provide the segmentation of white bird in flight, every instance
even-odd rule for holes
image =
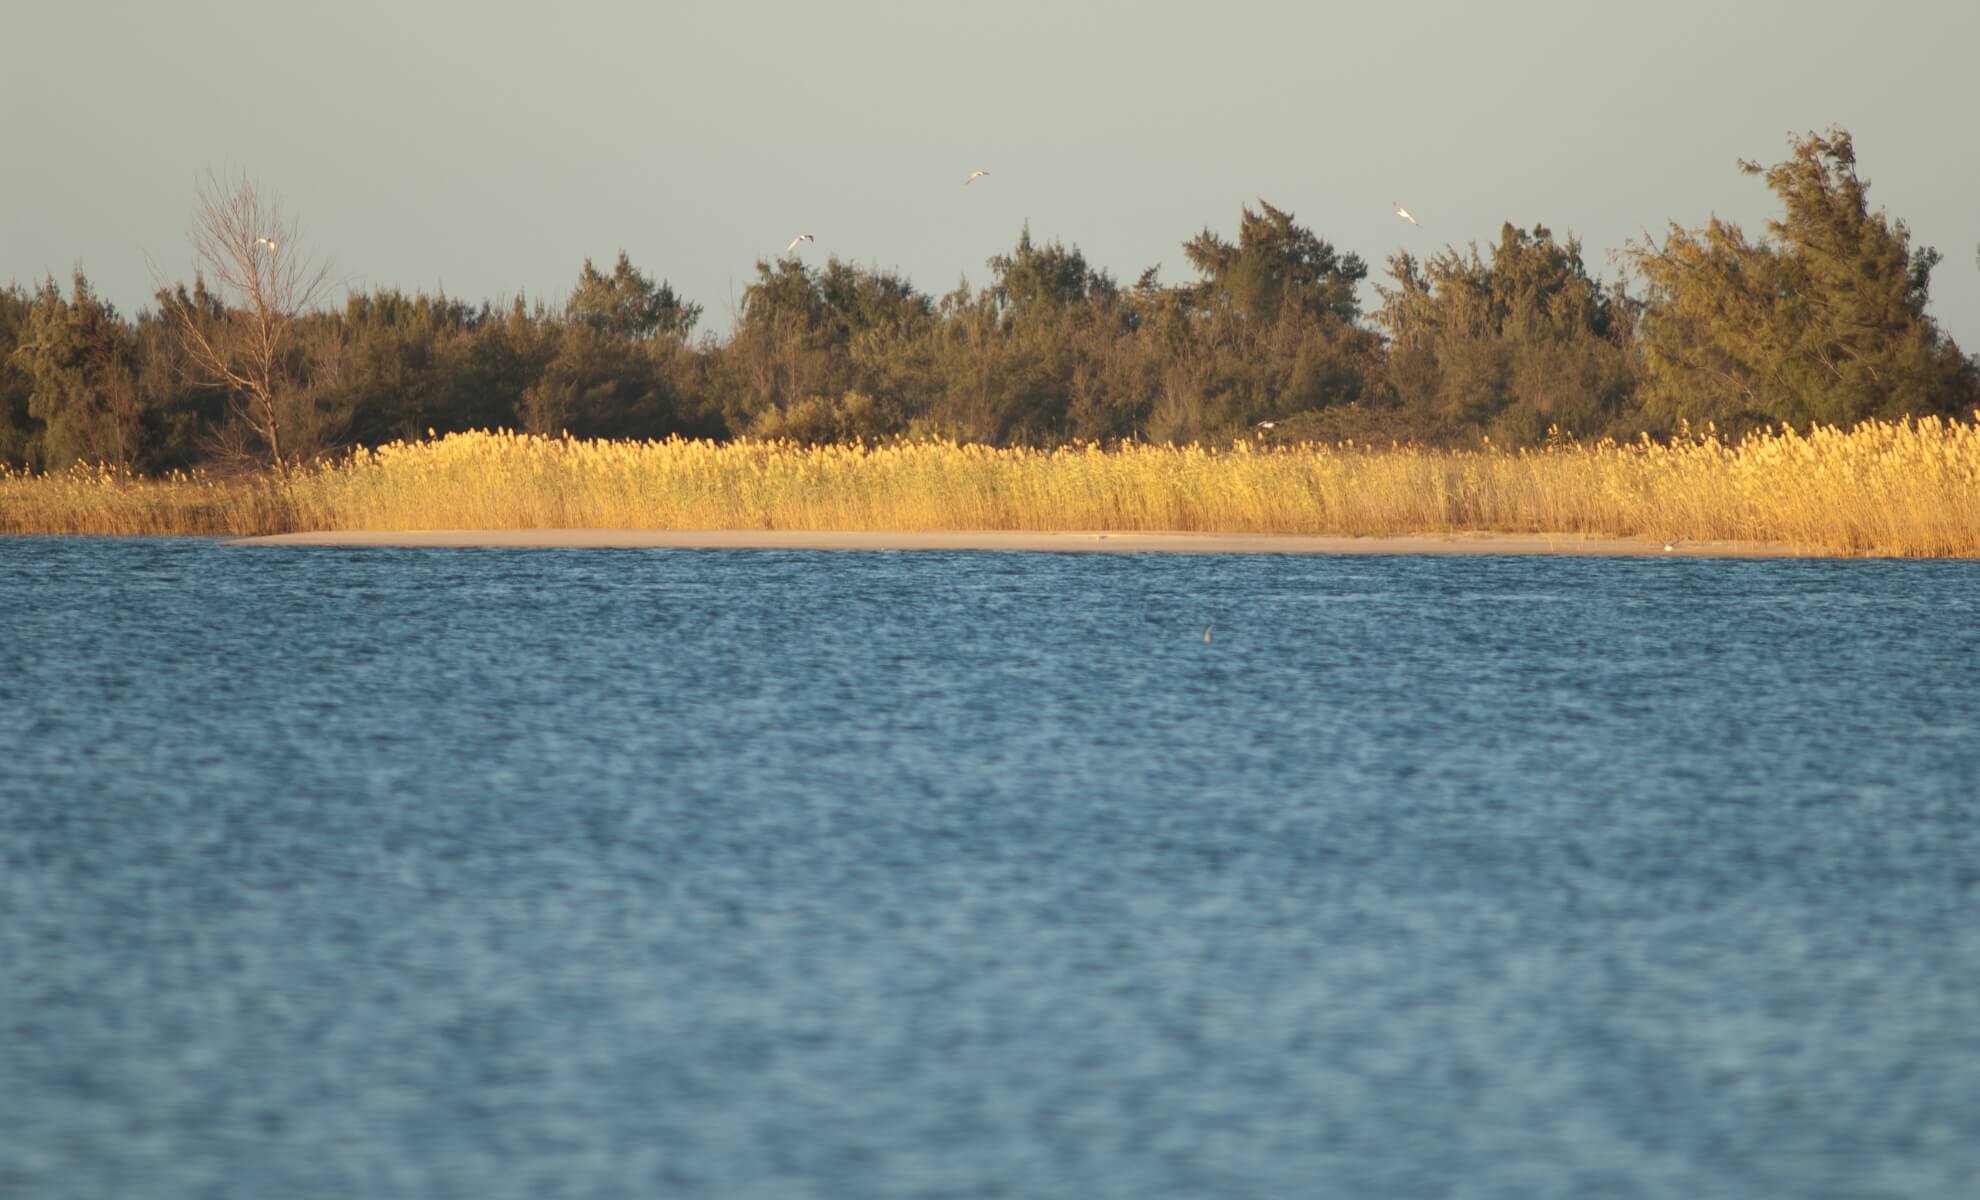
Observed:
[[[972,172],[965,181],[965,186],[969,185],[979,178],[986,177],[989,173],[988,171],[979,169]]]
[[[1407,221],[1414,226],[1420,225],[1420,222],[1397,201],[1394,211],[1397,216]]]
[[[265,245],[272,253],[276,248],[277,244],[273,239],[266,237],[259,237],[255,239],[255,245]]]
[[[815,239],[811,233],[801,233],[792,239],[792,241],[787,245],[785,253],[790,253],[799,243],[811,242]]]

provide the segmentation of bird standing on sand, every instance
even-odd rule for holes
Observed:
[[[1407,221],[1414,226],[1420,225],[1420,222],[1397,201],[1394,211],[1395,215]]]
[[[965,181],[965,186],[967,186],[979,178],[986,177],[989,173],[988,171],[979,169],[972,172]]]
[[[795,247],[801,243],[811,242],[815,239],[811,233],[801,233],[792,239],[786,248],[785,253],[789,254]]]

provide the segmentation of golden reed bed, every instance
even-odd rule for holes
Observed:
[[[218,480],[198,474],[147,480],[109,469],[79,469],[59,475],[0,474],[0,531],[18,533],[251,535],[312,530],[666,529],[1144,531],[1385,535],[1486,531],[1785,543],[1807,553],[1980,557],[1980,426],[1928,420],[1756,435],[1730,447],[1708,431],[1670,445],[1601,443],[1516,452],[1239,443],[1227,449],[1151,447],[1002,450],[937,442],[814,447],[758,442],[590,442],[507,433],[472,433],[391,445],[281,477]]]

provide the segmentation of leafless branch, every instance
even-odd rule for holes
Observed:
[[[296,318],[322,301],[329,277],[329,265],[315,261],[303,248],[300,222],[285,214],[279,200],[263,192],[246,174],[222,176],[208,169],[198,183],[190,238],[201,276],[209,282],[223,310],[217,322],[187,303],[172,306],[182,344],[195,373],[228,391],[233,410],[263,444],[279,470],[287,466],[290,449],[284,445],[287,403],[300,399],[303,391],[287,374],[285,354]]]

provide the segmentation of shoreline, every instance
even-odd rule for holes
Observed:
[[[1749,558],[1842,557],[1802,551],[1782,542],[1684,541],[1667,551],[1662,540],[1570,534],[1470,532],[1368,536],[1230,533],[1138,532],[727,530],[560,529],[324,531],[227,539],[225,545],[258,547],[543,548],[857,551],[972,551],[1070,553],[1262,553],[1395,556],[1422,555]]]

